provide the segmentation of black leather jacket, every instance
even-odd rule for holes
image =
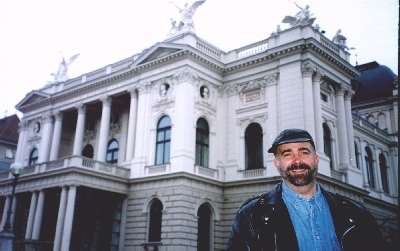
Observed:
[[[227,251],[290,251],[299,250],[296,236],[294,228],[292,224],[288,210],[282,199],[282,182],[274,187],[271,191],[261,195],[246,202],[238,211],[234,222],[230,238],[227,247]],[[344,251],[374,250],[379,251],[385,250],[382,236],[375,219],[364,206],[346,197],[328,192],[321,187],[321,192],[326,199],[330,209],[339,243]]]

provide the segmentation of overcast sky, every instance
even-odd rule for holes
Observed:
[[[25,97],[27,93],[45,86],[48,81],[52,80],[50,73],[57,71],[62,55],[67,59],[76,54],[81,54],[68,69],[69,78],[76,77],[134,55],[155,44],[164,40],[170,28],[170,17],[178,19],[178,9],[167,0],[115,0],[111,1],[99,0],[0,0],[0,118],[16,113],[14,106]],[[375,61],[392,69],[398,75],[398,13],[399,8],[397,0],[296,0],[297,4],[302,7],[308,4],[316,20],[313,25],[318,24],[330,40],[339,28],[347,38],[347,46],[357,48],[351,51],[351,64],[356,65],[356,56],[359,64]],[[213,44],[224,51],[229,51],[267,38],[280,25],[282,29],[288,29],[288,25],[281,22],[285,15],[295,15],[299,10],[293,1],[285,0],[207,0],[204,4],[198,8],[193,18],[195,23],[197,36]],[[183,6],[185,0],[175,0],[176,5]],[[189,0],[189,4],[195,1]]]

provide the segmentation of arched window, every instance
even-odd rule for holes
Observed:
[[[94,150],[92,145],[89,144],[85,146],[82,151],[82,156],[88,158],[93,159],[94,154]]]
[[[107,150],[106,161],[107,163],[116,164],[118,161],[118,157],[119,145],[117,140],[113,139],[109,142]]]
[[[364,155],[365,161],[365,166],[367,174],[368,182],[370,187],[375,188],[375,182],[373,164],[372,153],[369,147],[365,147]]]
[[[38,151],[36,148],[32,150],[30,154],[29,161],[29,165],[35,165],[37,163],[38,159]]]
[[[380,171],[381,175],[382,187],[384,191],[385,192],[389,194],[389,185],[387,171],[387,167],[386,160],[385,156],[381,153],[379,156],[379,161]]]
[[[245,135],[245,155],[246,157],[245,162],[245,166],[246,170],[263,168],[263,138],[262,129],[260,125],[256,123],[252,123],[246,128]]]
[[[197,250],[200,251],[210,251],[211,249],[211,245],[212,217],[212,213],[210,207],[209,207],[207,203],[203,204],[199,207],[197,217],[198,215],[198,229],[197,246]]]
[[[157,126],[157,130],[156,149],[155,164],[157,165],[162,164],[169,163],[170,153],[171,131],[171,121],[169,117],[165,116],[160,119],[160,120]]]
[[[205,167],[209,167],[209,128],[208,124],[206,120],[202,118],[201,118],[197,120],[196,129],[196,164]]]
[[[360,154],[357,144],[354,142],[355,151],[356,165],[357,168],[360,169],[360,162],[359,160]]]
[[[161,234],[162,218],[162,214],[163,206],[160,200],[156,199],[151,203],[150,209],[149,228],[148,238],[148,242],[160,242],[161,240]]]
[[[326,156],[330,158],[330,165],[331,171],[333,168],[332,149],[331,131],[326,123],[323,123],[323,130],[324,148],[324,152]]]

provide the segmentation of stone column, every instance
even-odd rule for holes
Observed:
[[[348,141],[349,157],[349,162],[352,167],[356,167],[356,159],[354,144],[354,135],[353,124],[351,106],[351,99],[354,94],[355,93],[351,90],[347,90],[344,96],[345,113],[346,119],[347,137]]]
[[[37,191],[33,191],[31,199],[31,201],[28,218],[26,230],[25,237],[25,239],[32,239],[33,224],[34,224],[36,209],[37,207],[38,193]]]
[[[101,121],[99,137],[99,143],[98,147],[97,160],[100,161],[104,162],[106,161],[106,157],[108,140],[109,131],[110,127],[111,105],[111,98],[107,96],[105,96],[100,99],[101,100],[103,104]]]
[[[63,115],[64,114],[59,111],[56,111],[54,114],[55,119],[55,123],[53,135],[52,140],[50,155],[50,161],[56,160],[58,157],[59,149],[61,138],[62,127]]]
[[[19,124],[19,128],[18,129],[19,135],[17,148],[15,158],[15,162],[25,164],[24,162],[24,158],[25,146],[27,142],[27,128],[28,123],[23,120],[21,120]]]
[[[18,199],[19,198],[15,195],[13,199],[12,208],[12,212],[16,212],[16,207]],[[11,226],[14,226],[15,217],[15,213],[12,213],[11,216],[10,223],[11,221]]]
[[[10,196],[6,196],[5,204],[4,207],[3,211],[1,224],[1,228],[0,230],[3,230],[4,228],[5,223],[7,219],[7,215],[10,202]]]
[[[70,244],[73,220],[74,216],[74,211],[76,195],[76,186],[70,186],[68,193],[67,201],[66,206],[67,204],[65,215],[64,224],[62,234],[62,238],[61,249],[62,251],[66,250],[70,250]]]
[[[85,120],[86,114],[86,106],[81,103],[75,106],[78,111],[78,116],[77,120],[75,136],[74,143],[73,151],[73,155],[78,155],[79,157],[82,153],[82,147],[84,135]]]
[[[36,209],[34,222],[32,235],[32,239],[35,240],[39,240],[43,214],[44,204],[44,199],[45,195],[44,190],[41,190],[39,193],[38,201]]]
[[[278,131],[277,127],[278,123],[277,106],[276,107],[277,101],[277,85],[278,81],[279,73],[275,73],[265,77],[267,81],[267,90],[266,90],[268,105],[268,124],[267,129],[268,133],[266,134],[268,135],[267,140],[267,146],[272,145],[272,143],[275,138],[278,134]]]
[[[322,153],[324,153],[323,129],[322,109],[321,104],[321,92],[320,88],[321,80],[323,76],[323,74],[317,69],[313,78],[313,95],[314,109],[315,131],[315,143],[317,152]]]
[[[360,140],[360,144],[361,148],[360,151],[361,155],[361,159],[360,168],[362,169],[363,179],[363,185],[368,191],[370,187],[368,176],[368,172],[365,159],[365,147],[367,146],[366,142]]]
[[[305,130],[309,132],[314,139],[315,137],[315,128],[314,111],[313,96],[312,79],[312,75],[314,71],[313,66],[309,63],[304,63],[301,67],[302,72],[303,96],[303,109]]]
[[[67,196],[68,190],[67,192],[67,187],[62,187],[62,188],[59,207],[57,221],[56,230],[53,248],[53,251],[61,251],[61,245],[63,233],[63,229],[67,204]]]
[[[50,159],[49,158],[51,143],[51,136],[52,138],[54,124],[52,115],[48,114],[47,114],[42,117],[43,130],[41,136],[41,143],[39,153],[38,162],[41,163],[46,162]]]
[[[342,86],[338,86],[335,91],[336,106],[337,116],[337,132],[338,136],[339,166],[340,169],[347,169],[347,168],[349,164],[349,154],[348,141],[347,137],[348,137],[346,125],[346,121],[344,101],[344,96],[345,90]]]
[[[383,192],[382,181],[380,169],[379,157],[380,151],[374,147],[373,147],[372,151],[373,157],[373,167],[375,175],[375,181],[376,187],[375,187],[379,192]]]
[[[135,141],[136,125],[137,115],[138,95],[136,89],[137,88],[133,88],[129,90],[131,96],[130,107],[129,119],[128,132],[127,142],[126,153],[126,161],[131,161],[134,156]]]

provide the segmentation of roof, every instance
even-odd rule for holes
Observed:
[[[19,135],[18,130],[18,126],[20,122],[20,120],[16,114],[0,119],[0,141],[3,141],[17,144]]]
[[[394,81],[397,77],[390,68],[379,64],[375,61],[354,67],[361,72],[361,75],[355,78],[358,86],[352,99],[352,104],[371,102],[375,101],[384,100],[388,98],[393,96],[393,90],[395,87]]]

